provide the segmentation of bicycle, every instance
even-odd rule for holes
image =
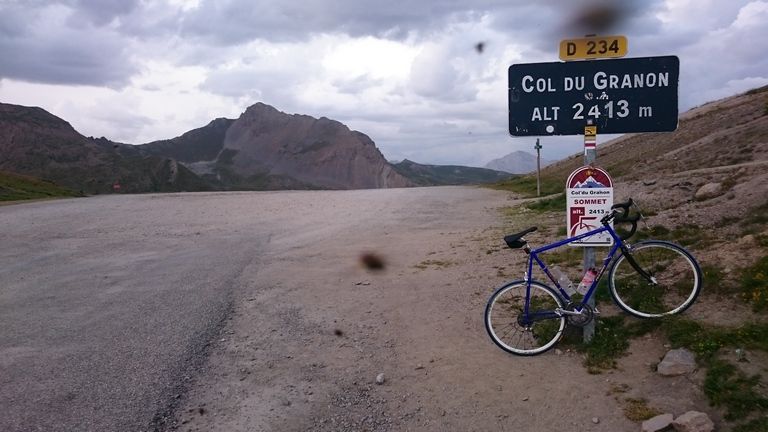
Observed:
[[[700,292],[702,283],[702,272],[695,258],[681,246],[662,240],[646,240],[631,244],[625,241],[635,234],[641,213],[630,216],[630,207],[635,204],[631,198],[626,202],[613,205],[608,213],[600,219],[602,226],[588,232],[537,248],[532,250],[523,236],[537,231],[537,226],[503,238],[510,249],[523,249],[528,256],[527,270],[523,279],[510,282],[497,289],[487,303],[484,319],[487,332],[495,344],[509,353],[526,356],[540,354],[551,348],[560,340],[567,324],[581,327],[592,321],[598,312],[586,303],[593,296],[602,277],[608,270],[608,284],[611,296],[620,309],[638,318],[655,318],[682,313],[693,304]],[[539,254],[603,232],[609,233],[613,240],[613,244],[582,300],[572,297],[553,275]],[[532,278],[534,261],[557,289]],[[610,223],[631,224],[630,232],[618,234]]]

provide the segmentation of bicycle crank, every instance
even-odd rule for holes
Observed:
[[[596,314],[595,310],[590,306],[587,303],[572,303],[566,306],[562,314],[566,317],[568,324],[579,327],[583,327],[590,323],[594,318]]]

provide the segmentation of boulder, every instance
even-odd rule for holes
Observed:
[[[666,430],[670,427],[674,419],[673,414],[665,414],[659,415],[643,422],[641,428],[641,432],[658,432]]]
[[[678,349],[670,350],[659,364],[657,368],[658,373],[664,376],[675,376],[687,374],[695,370],[696,366],[695,357],[693,353],[685,349]]]
[[[698,189],[694,197],[698,201],[710,199],[718,196],[723,193],[723,185],[720,183],[707,183]]]
[[[672,424],[676,432],[710,432],[714,431],[714,424],[707,414],[695,411],[689,411],[675,419]]]

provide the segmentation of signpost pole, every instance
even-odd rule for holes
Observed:
[[[594,165],[596,161],[596,128],[588,126],[585,130],[584,139],[584,165]],[[586,272],[591,268],[595,267],[595,248],[591,247],[585,247],[583,253],[584,254],[583,263],[584,272]],[[583,328],[583,341],[588,344],[595,335],[595,324],[596,316],[594,319]],[[592,295],[587,303],[594,311],[595,305],[595,295]],[[588,132],[595,132],[589,135]]]
[[[538,138],[537,138],[535,146],[535,148],[537,152],[537,197],[541,197],[540,178],[540,151],[542,147]]]

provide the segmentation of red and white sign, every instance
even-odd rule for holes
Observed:
[[[569,177],[566,185],[567,219],[568,237],[573,237],[601,227],[600,219],[609,212],[613,202],[613,192],[612,181],[609,175],[602,169],[590,166],[583,166],[574,171]],[[609,234],[604,232],[599,234],[587,237],[579,241],[570,243],[575,246],[612,246],[613,240]]]

